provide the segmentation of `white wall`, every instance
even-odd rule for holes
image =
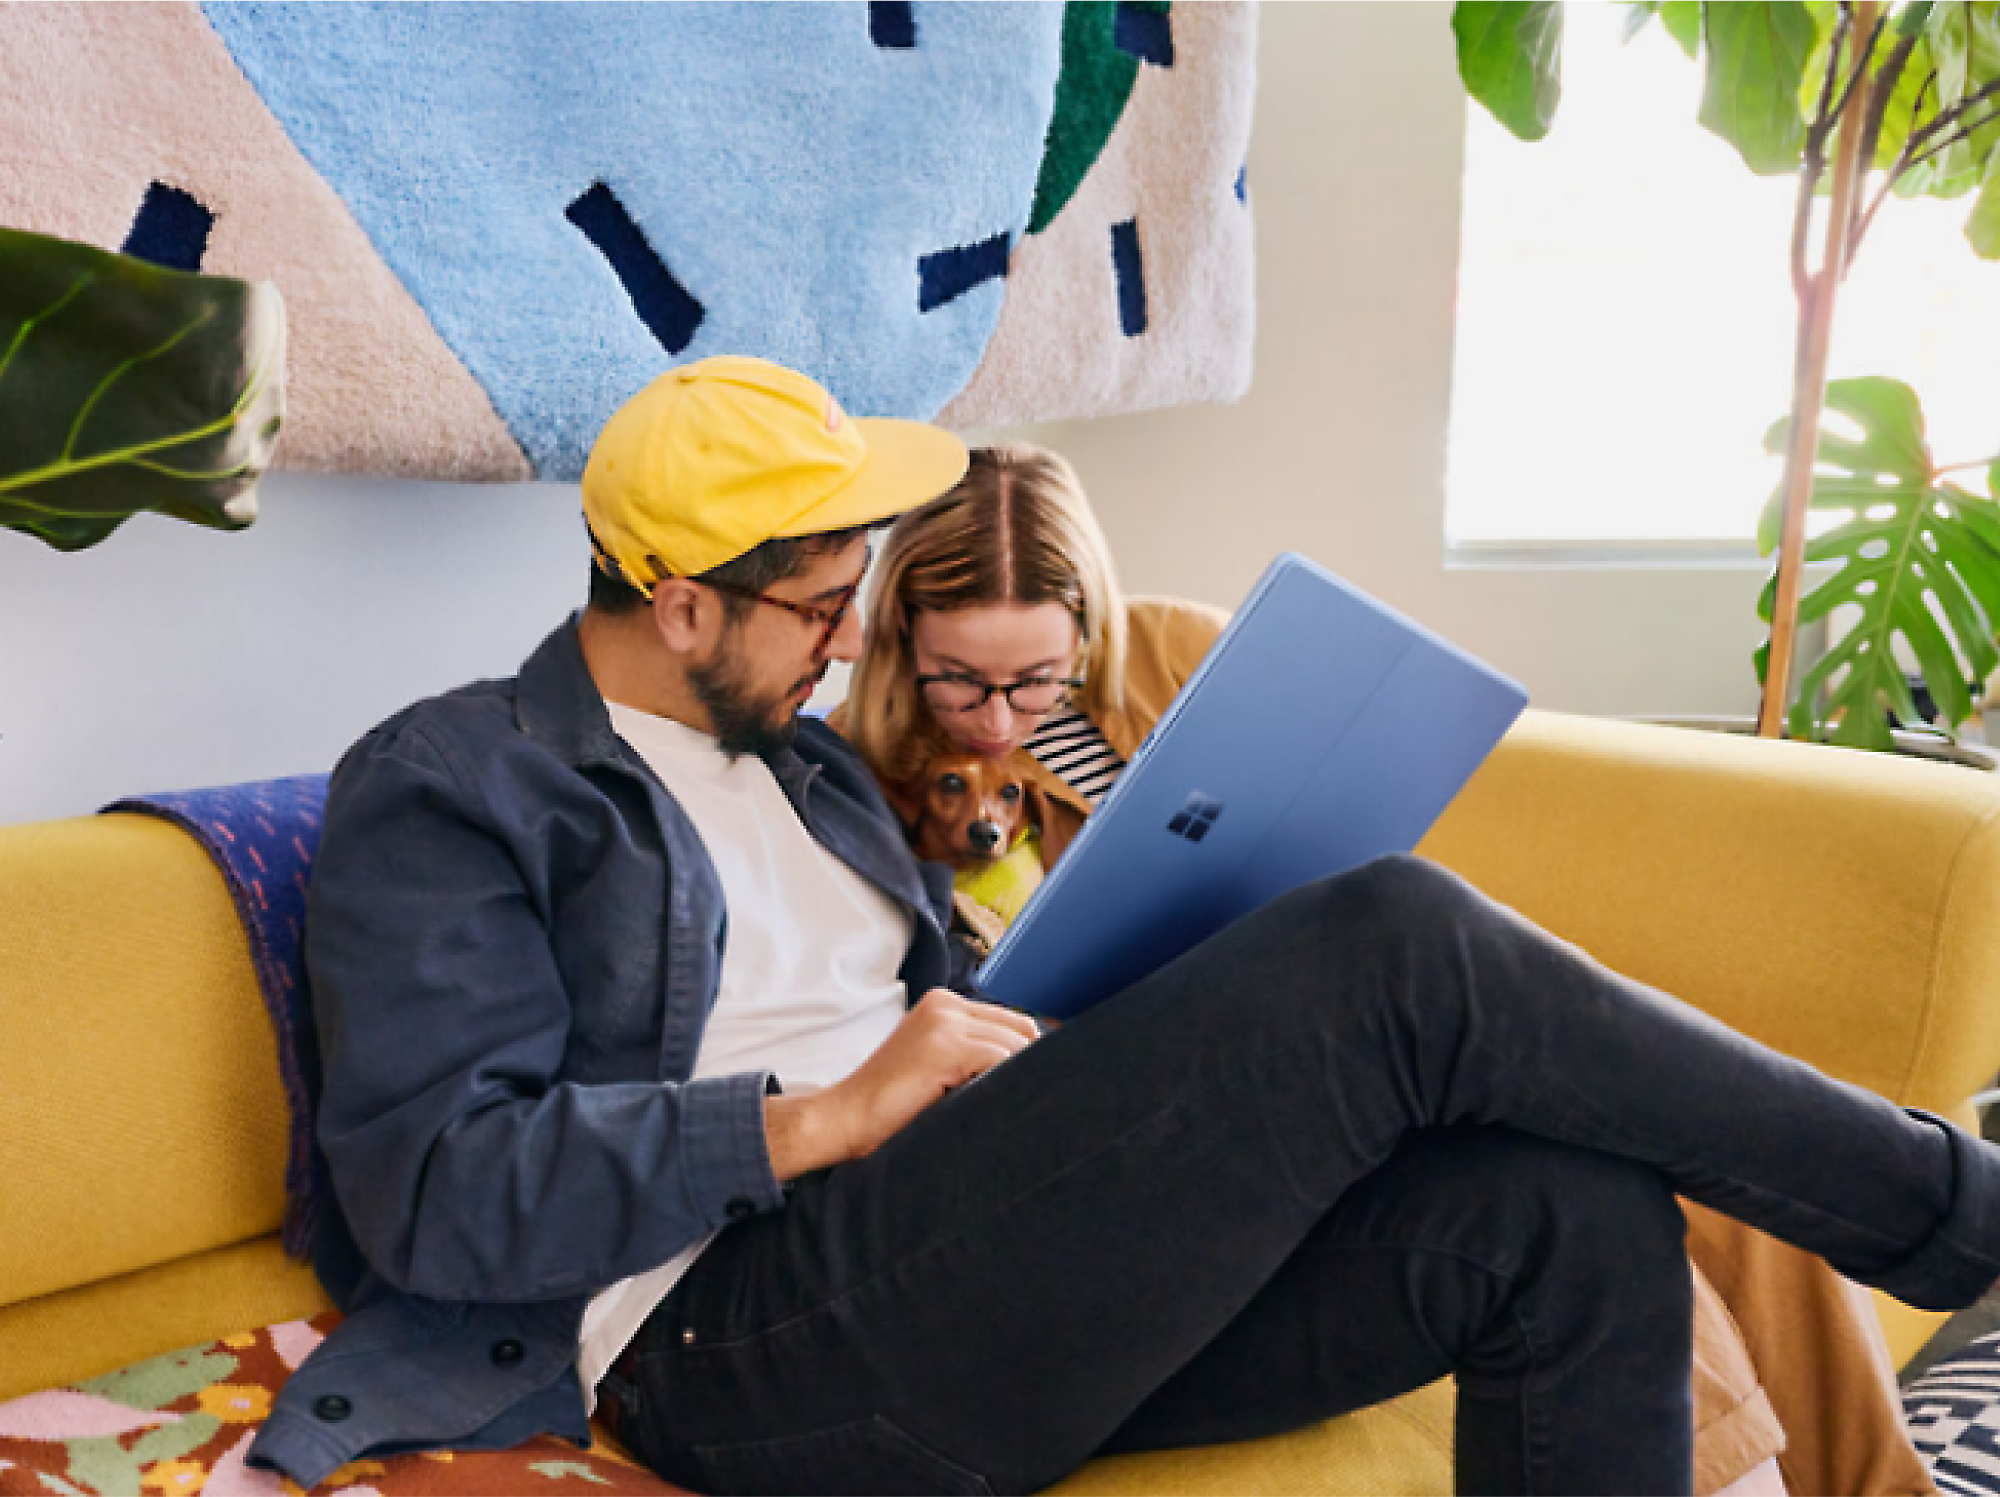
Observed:
[[[119,795],[323,770],[368,726],[410,700],[479,676],[509,674],[552,624],[581,599],[589,557],[573,487],[554,485],[458,486],[278,474],[262,485],[262,515],[247,531],[226,534],[143,515],[94,550],[61,556],[15,533],[0,531],[0,823],[85,812]]]
[[[1748,710],[1757,574],[1749,569],[1448,570],[1443,559],[1442,485],[1463,119],[1445,0],[1411,3],[1267,4],[1262,17],[1260,98],[1249,171],[1258,235],[1260,320],[1255,387],[1240,405],[1158,413],[1044,429],[1075,460],[1103,513],[1129,587],[1234,603],[1277,548],[1304,550],[1521,677],[1542,705],[1597,712]],[[65,556],[0,530],[0,823],[83,812],[121,794],[325,769],[360,731],[407,700],[479,675],[506,674],[580,595],[587,557],[573,489],[552,484],[481,488],[279,474],[264,484],[263,518],[231,536],[144,516],[94,551]]]

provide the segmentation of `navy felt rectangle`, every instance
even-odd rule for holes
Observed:
[[[1114,23],[1114,43],[1121,50],[1147,63],[1164,68],[1174,66],[1174,50],[1170,16],[1166,5],[1137,3],[1132,0],[1117,0]]]
[[[624,287],[645,326],[670,354],[680,354],[691,342],[706,310],[676,279],[611,189],[599,181],[570,204],[564,213],[603,254]]]
[[[974,244],[958,246],[919,257],[919,310],[926,313],[950,301],[983,282],[1006,274],[1010,252],[1009,236],[1004,233]]]
[[[1137,337],[1145,332],[1148,319],[1146,290],[1144,281],[1143,262],[1135,219],[1112,225],[1112,251],[1117,282],[1121,329],[1127,337]]]
[[[913,5],[906,0],[871,0],[867,7],[870,39],[877,47],[887,49],[914,49],[917,41]]]
[[[215,216],[192,195],[182,190],[156,181],[149,186],[121,252],[166,268],[199,273]]]

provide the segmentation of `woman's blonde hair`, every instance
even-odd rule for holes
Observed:
[[[1104,537],[1070,463],[1054,453],[1028,444],[974,448],[967,473],[948,494],[900,519],[889,532],[878,567],[867,612],[867,642],[851,677],[846,733],[874,770],[886,779],[903,779],[914,770],[929,715],[917,686],[910,627],[917,614],[1000,604],[1060,603],[1077,620],[1081,646],[1076,672],[1084,681],[1077,704],[1094,719],[1121,706],[1126,644],[1125,609]]]

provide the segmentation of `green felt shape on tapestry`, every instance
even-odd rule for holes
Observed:
[[[1071,0],[1064,11],[1061,60],[1052,114],[1026,232],[1039,233],[1053,221],[1074,194],[1097,159],[1121,117],[1136,80],[1139,60],[1116,44],[1116,4],[1104,0]],[[1169,6],[1156,0],[1145,8],[1167,14]]]
[[[283,414],[285,317],[275,286],[163,269],[139,260],[49,236],[0,229],[0,525],[35,536],[61,551],[99,543],[134,513],[151,511],[218,529],[241,529],[256,517],[256,483],[271,462]]]
[[[1917,663],[1944,722],[1952,727],[1969,720],[1975,707],[1967,680],[1984,680],[2000,668],[2000,502],[1945,480],[1944,473],[1980,464],[1938,465],[1931,456],[1918,397],[1909,386],[1891,378],[1871,377],[1831,381],[1824,402],[1832,420],[1822,427],[1810,503],[1813,510],[1840,522],[1806,542],[1805,563],[1836,567],[1802,599],[1800,622],[1821,620],[1845,604],[1855,612],[1852,627],[1802,677],[1786,724],[1789,735],[1881,750],[1891,747],[1889,712],[1908,725],[1922,721],[1894,644],[1899,639]],[[1768,556],[1777,546],[1782,492],[1768,502],[1759,527],[1759,549]],[[1767,451],[1782,452],[1789,423],[1780,420],[1765,437]],[[1776,579],[1767,583],[1758,606],[1761,618],[1771,620]],[[1755,657],[1760,680],[1765,672],[1768,644]]]

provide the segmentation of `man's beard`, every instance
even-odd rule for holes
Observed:
[[[757,694],[745,683],[741,657],[728,648],[733,628],[708,662],[688,669],[687,678],[691,690],[706,712],[721,751],[732,761],[748,753],[761,756],[792,746],[797,730],[796,714],[787,712],[779,719],[780,705],[823,673],[823,669],[798,681],[784,693]]]

